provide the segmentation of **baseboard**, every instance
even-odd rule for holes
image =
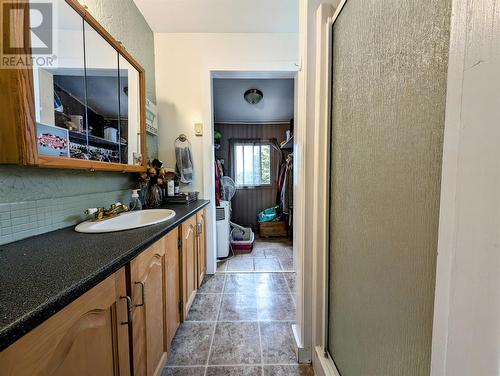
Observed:
[[[310,349],[303,347],[300,341],[300,337],[298,332],[298,328],[296,324],[292,324],[292,331],[294,336],[295,344],[297,359],[298,363],[303,364],[311,364],[311,361],[312,362]]]
[[[313,366],[316,376],[340,376],[340,374],[336,368],[330,356],[325,356],[323,349],[318,345],[313,353]]]

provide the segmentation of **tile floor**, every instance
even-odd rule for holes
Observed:
[[[248,254],[237,255],[234,257],[222,262],[218,262],[217,272],[274,272],[285,271],[290,272],[294,271],[293,252],[292,242],[285,238],[276,238],[274,239],[257,239],[253,251]]]
[[[294,299],[295,273],[230,273],[226,272],[206,277],[196,296],[186,321],[180,327],[174,339],[167,363],[162,376],[292,376],[312,376],[314,373],[311,366],[297,364],[291,326],[295,319],[295,304]]]

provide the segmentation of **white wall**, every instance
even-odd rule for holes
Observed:
[[[159,130],[159,157],[170,166],[174,166],[175,162],[173,143],[175,138],[181,133],[185,133],[191,142],[194,150],[195,180],[189,189],[203,192],[203,170],[208,161],[204,161],[202,152],[203,146],[202,138],[194,135],[193,123],[203,122],[205,102],[209,93],[204,89],[211,70],[223,70],[227,69],[242,70],[268,66],[270,71],[276,64],[292,64],[297,62],[298,49],[297,34],[155,34],[155,54],[158,112]]]
[[[212,200],[207,212],[207,239],[208,247],[207,270],[209,274],[215,272],[215,235],[214,186],[211,168],[214,162],[213,149],[213,118],[211,97],[212,79],[219,72],[289,72],[297,69],[298,61],[298,49],[297,34],[234,34],[230,33],[220,34],[215,33],[201,34],[166,34],[155,34],[155,57],[159,134],[159,158],[170,167],[175,167],[174,139],[181,133],[185,133],[193,146],[194,180],[192,184],[181,189],[200,192],[203,198]],[[200,137],[194,136],[194,123],[203,123],[204,136]]]
[[[447,107],[444,142],[441,205],[432,360],[432,376],[447,375],[451,376],[474,375],[495,376],[500,374],[500,121],[500,2],[496,0],[454,0],[450,49]]]

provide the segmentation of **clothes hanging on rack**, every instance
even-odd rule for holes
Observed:
[[[285,170],[283,175],[283,179],[281,183],[281,201],[280,203],[282,212],[285,214],[289,214],[290,210],[293,206],[293,154],[290,154],[287,158],[284,164]]]
[[[215,163],[215,196],[216,206],[220,206],[221,192],[220,175],[217,160]]]
[[[278,179],[278,201],[281,201],[281,193],[283,189],[283,185],[285,177],[287,165],[286,162],[283,162],[280,166],[279,170]]]
[[[220,201],[222,197],[222,188],[221,180],[224,175],[224,169],[221,160],[217,159],[215,161],[214,171],[215,173],[215,193],[216,205],[218,206],[220,205]]]

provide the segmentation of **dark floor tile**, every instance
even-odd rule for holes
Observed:
[[[231,323],[225,322],[218,322],[213,341],[209,362],[210,365],[230,365],[253,364],[257,364],[261,363],[260,345],[258,323],[252,322]]]
[[[217,318],[222,294],[196,294],[195,298],[193,302],[187,317],[187,321],[217,321]]]
[[[222,293],[225,277],[224,275],[218,275],[214,274],[216,275],[206,275],[198,291],[200,293]]]
[[[267,376],[314,376],[314,371],[312,365],[276,365],[274,366],[264,366],[264,375]]]
[[[254,259],[254,263],[255,271],[260,271],[273,272],[280,271],[282,270],[281,265],[277,257],[273,257],[271,258],[256,258]]]
[[[296,318],[296,310],[292,295],[289,293],[285,294],[276,294],[265,296],[257,296],[258,320],[287,320],[294,321]]]
[[[275,247],[276,245],[276,243],[268,241],[269,240],[257,240],[254,245],[254,249],[263,250],[271,249]]]
[[[253,260],[252,258],[242,257],[236,256],[228,261],[226,271],[244,271],[242,272],[250,271],[254,271],[254,265]]]
[[[238,255],[238,257],[257,258],[265,257],[265,250],[261,248],[255,248],[249,253],[242,253]]]
[[[262,376],[262,371],[261,366],[218,366],[216,367],[208,367],[207,370],[206,376]]]
[[[219,315],[219,321],[238,321],[240,320],[257,321],[257,300],[255,295],[231,294],[223,294],[221,307]]]
[[[286,237],[257,237],[256,242],[255,240],[255,245],[259,245],[264,244],[274,246],[274,247],[279,246],[290,246],[293,244],[292,240],[291,240]]]
[[[255,275],[256,291],[257,295],[266,296],[270,294],[287,293],[289,292],[288,286],[285,279],[283,275],[285,273],[260,273]]]
[[[203,367],[167,367],[162,370],[161,376],[204,376],[205,372],[205,368]]]
[[[266,257],[270,258],[274,257],[281,258],[289,257],[289,256],[285,248],[268,248],[270,249],[266,249],[265,252]]]
[[[251,253],[252,256],[255,257],[265,257],[265,253],[264,249],[253,249]]]
[[[261,322],[260,324],[262,347],[263,360],[264,364],[296,364],[296,354],[292,329],[292,322]]]
[[[293,259],[289,257],[283,257],[285,258],[280,258],[279,260],[282,267],[282,270],[287,271],[295,271]]]
[[[228,274],[227,277],[224,290],[224,293],[254,294],[256,290],[257,285],[256,280],[256,275],[252,273],[244,273],[242,274]]]
[[[184,322],[179,328],[173,340],[171,350],[168,358],[167,365],[172,366],[197,365],[201,366],[205,365],[208,358],[213,331],[215,323]]]
[[[291,292],[294,293],[296,292],[296,274],[294,273],[284,273],[284,276],[286,280]]]

